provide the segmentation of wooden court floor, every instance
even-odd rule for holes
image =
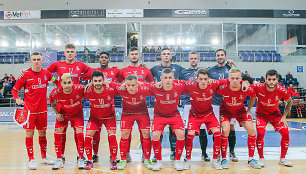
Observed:
[[[140,161],[140,155],[136,156],[132,155],[132,158],[135,162],[128,163],[128,167],[123,171],[109,169],[109,153],[108,144],[105,131],[102,132],[99,153],[100,161],[94,165],[94,169],[88,171],[82,170],[78,170],[76,164],[76,150],[73,138],[73,132],[71,128],[69,128],[67,133],[66,158],[66,163],[63,169],[56,171],[51,171],[51,166],[39,165],[38,170],[28,170],[27,166],[28,158],[27,160],[26,150],[24,142],[24,130],[13,124],[4,124],[0,123],[0,173],[10,174],[8,173],[19,174],[25,173],[30,174],[39,174],[52,173],[56,174],[69,173],[84,174],[109,173],[116,174],[114,173],[135,174],[163,173],[171,174],[180,173],[184,174],[199,173],[208,173],[206,174],[215,173],[228,173],[265,174],[272,174],[276,173],[287,174],[287,173],[298,174],[306,173],[306,159],[294,160],[290,160],[295,165],[291,168],[279,166],[277,160],[266,160],[265,167],[262,169],[253,169],[247,166],[247,162],[243,160],[236,163],[230,162],[230,169],[226,170],[217,170],[211,167],[210,162],[192,161],[191,169],[178,172],[173,168],[173,162],[165,159],[164,168],[157,172],[154,172],[143,167]],[[47,133],[48,145],[48,158],[54,160],[55,156],[53,134],[53,125],[49,125]],[[132,145],[131,147],[132,153],[135,152],[141,153],[138,147],[139,145],[139,133],[135,130],[133,133]],[[35,132],[34,143],[34,152],[37,163],[39,164],[40,156],[37,132]],[[120,140],[120,131],[117,134],[117,140]],[[185,155],[183,152],[182,160]]]

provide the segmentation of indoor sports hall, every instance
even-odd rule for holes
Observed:
[[[275,1],[225,0],[221,1],[195,0],[184,1],[180,0],[135,0],[131,1],[119,0],[110,1],[102,0],[82,1],[78,0],[28,1],[4,0],[0,2],[0,155],[0,173],[25,173],[30,174],[57,173],[86,173],[90,174],[103,173],[117,174],[180,173],[184,174],[209,173],[299,174],[306,173],[306,75],[303,68],[306,63],[306,0],[287,1],[283,0]],[[164,50],[168,51],[169,65],[174,73],[174,78],[178,80],[186,80],[183,71],[190,69],[207,69],[211,74],[210,69],[220,64],[217,54],[220,48],[224,51],[224,65],[230,67],[224,73],[213,79],[227,79],[231,68],[236,67],[251,84],[261,83],[266,84],[266,72],[272,69],[276,70],[278,79],[277,88],[283,89],[290,99],[275,97],[281,115],[288,111],[287,119],[290,141],[286,157],[289,166],[280,165],[281,145],[282,136],[269,122],[265,128],[264,145],[264,167],[257,169],[250,167],[248,149],[248,132],[235,120],[229,136],[234,136],[234,150],[237,161],[233,162],[230,147],[227,154],[229,169],[218,170],[212,165],[214,141],[213,135],[207,135],[206,153],[209,160],[203,160],[203,143],[199,136],[194,137],[189,169],[177,170],[170,141],[173,137],[169,130],[169,125],[165,127],[161,142],[163,167],[155,171],[144,166],[142,159],[143,153],[143,135],[139,133],[138,123],[134,123],[131,132],[130,153],[131,161],[127,160],[124,170],[110,169],[110,151],[109,136],[105,126],[102,127],[98,149],[99,160],[88,170],[80,169],[74,129],[69,126],[66,133],[65,159],[63,165],[54,171],[52,165],[41,164],[41,141],[38,132],[34,129],[33,145],[26,145],[26,132],[22,125],[28,125],[29,120],[16,121],[16,109],[23,109],[23,106],[17,105],[14,90],[22,101],[30,90],[24,88],[16,89],[21,78],[28,78],[24,84],[34,80],[27,77],[27,73],[33,66],[33,53],[40,52],[42,60],[41,68],[45,69],[55,62],[65,63],[68,59],[67,44],[74,45],[73,62],[80,62],[92,69],[102,68],[101,55],[107,55],[107,67],[121,70],[134,64],[144,69],[148,69],[153,79],[142,82],[161,82],[160,75],[154,74],[154,67],[164,67]],[[60,88],[63,81],[59,74],[60,70],[54,70],[58,72],[50,71],[58,83],[47,82],[47,86],[32,86],[31,89],[44,88],[46,94],[36,96],[47,100],[47,108],[43,111],[47,116],[45,159],[56,162],[58,159],[55,147],[55,130],[58,114],[56,114],[49,101],[50,97],[54,90]],[[124,110],[124,97],[116,95],[111,104],[115,110],[113,114],[116,120],[117,160],[116,166],[120,163],[121,156],[120,152],[122,117]],[[81,97],[82,117],[84,121],[83,140],[86,145],[86,127],[91,116],[92,100]],[[192,107],[192,99],[182,93],[177,101],[177,110],[187,130],[188,120],[184,119],[186,105]],[[151,124],[150,137],[152,137],[152,121],[156,117],[154,109],[159,98],[152,94],[144,98]],[[67,67],[71,79],[77,78],[80,85],[92,84],[92,70],[77,74]],[[256,131],[256,110],[261,103],[258,98],[250,111],[254,127]],[[34,169],[29,166],[29,146],[36,162]],[[151,155],[149,160],[155,158],[154,144],[150,138]],[[179,163],[185,163],[186,150],[184,147]],[[136,61],[132,60],[131,55],[135,48],[139,55]],[[248,97],[242,102],[247,109],[252,98]],[[259,160],[258,146],[255,146],[254,160]],[[129,73],[136,75],[139,81],[143,77],[132,69]],[[87,163],[86,149],[85,145],[81,148],[84,152],[84,163]],[[196,55],[198,60],[194,66],[191,59],[191,55]],[[46,104],[36,102],[36,108],[44,108]],[[217,118],[221,113],[213,107],[213,112]],[[124,79],[119,80],[119,74],[114,82],[123,83]],[[108,76],[103,72],[104,81],[108,81]],[[191,77],[186,81],[196,81],[196,77]],[[290,100],[293,105],[288,110]],[[82,67],[74,66],[79,71]],[[33,99],[26,102],[35,103]],[[183,69],[177,70],[176,65]],[[218,163],[222,164],[222,157]],[[156,162],[152,162],[153,168]]]

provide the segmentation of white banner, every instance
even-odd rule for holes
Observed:
[[[41,11],[39,10],[35,11],[4,11],[4,19],[6,20],[10,20],[27,19],[40,19],[41,17]]]
[[[143,9],[106,9],[106,17],[109,18],[113,18],[111,17],[118,18],[116,17],[121,18],[127,18],[125,17],[132,18],[142,18],[143,16]]]

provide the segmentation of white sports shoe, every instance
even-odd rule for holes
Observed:
[[[78,159],[78,169],[84,169],[85,165],[84,160],[82,159]]]
[[[157,162],[153,165],[152,170],[154,171],[158,171],[162,168],[163,168],[162,160],[157,160]]]
[[[284,158],[281,158],[279,164],[287,167],[291,167],[294,165],[292,163]]]
[[[221,170],[224,168],[220,165],[222,164],[219,164],[217,160],[213,159],[211,163],[212,165],[212,167],[216,168],[217,170]]]
[[[184,170],[184,167],[180,160],[175,160],[174,163],[174,167],[177,171],[181,171]]]
[[[186,159],[184,162],[183,168],[184,170],[188,170],[189,169],[191,164],[190,160]]]
[[[50,160],[47,158],[42,158],[41,163],[41,164],[52,165],[56,162]]]
[[[31,170],[36,170],[37,169],[37,165],[34,159],[33,158],[30,162],[29,160],[28,168]]]
[[[264,167],[265,159],[263,158],[259,158],[258,163],[261,167]]]
[[[52,166],[52,170],[57,170],[61,168],[63,168],[63,160],[61,158],[57,158],[55,164]]]

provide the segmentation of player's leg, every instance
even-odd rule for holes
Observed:
[[[97,162],[99,161],[98,154],[99,149],[99,145],[101,134],[101,128],[97,131],[96,131],[93,137],[93,144],[92,142],[93,146],[93,153],[94,153],[92,157],[93,159],[93,163]]]
[[[221,163],[223,169],[228,169],[229,167],[228,162],[226,156],[227,158],[227,154],[228,138],[230,130],[230,124],[229,119],[225,119],[227,120],[221,121],[222,136],[221,134],[221,154],[222,158]],[[225,118],[227,117],[222,117]]]
[[[91,116],[86,126],[86,133],[85,137],[84,146],[85,151],[88,161],[87,161],[85,166],[84,169],[89,170],[92,168],[93,168],[93,157],[92,153],[93,147],[93,141],[94,137],[97,132],[97,131],[101,130],[101,122],[97,119],[92,119],[95,118]]]
[[[267,123],[265,119],[261,117],[258,117],[257,115],[256,122],[256,126],[257,136],[256,141],[257,149],[259,156],[259,165],[260,163],[261,167],[264,167],[264,157],[263,153],[264,143],[264,139],[266,128]]]
[[[66,140],[66,136],[67,128],[69,127],[65,127],[63,132],[62,135],[62,139],[61,137],[62,141],[60,142],[62,142],[61,149],[62,157],[64,164],[65,162],[65,154],[64,156],[65,152],[65,148]]]
[[[234,150],[236,143],[236,135],[234,125],[234,120],[233,118],[230,122],[230,130],[228,138],[229,147],[230,155],[230,159],[234,162],[238,162],[238,159],[235,154]]]
[[[55,163],[52,167],[53,170],[55,170],[59,169],[63,167],[63,162],[64,162],[62,158],[62,139],[63,133],[68,125],[68,121],[60,121],[56,120],[55,126],[54,139],[54,145],[57,159],[56,157],[56,159]]]
[[[210,161],[210,158],[208,156],[206,151],[208,142],[207,133],[205,128],[202,129],[201,127],[200,132],[199,139],[202,153],[202,157],[201,157],[203,161]]]
[[[37,114],[30,114],[28,122],[22,127],[26,130],[25,134],[26,133],[25,143],[29,160],[28,168],[32,170],[36,170],[37,169],[37,165],[35,160],[34,157],[33,142],[34,130],[36,126],[36,124]]]
[[[152,169],[153,171],[157,171],[161,169],[163,167],[162,162],[162,150],[160,138],[164,129],[164,128],[166,125],[165,121],[163,121],[167,118],[159,117],[154,116],[154,118],[152,124],[152,145],[156,159],[157,159],[156,163],[153,165]]]
[[[84,120],[83,115],[81,116],[76,116],[70,119],[71,123],[71,127],[73,127],[74,128],[77,141],[77,150],[79,158],[78,161],[78,168],[80,169],[84,169],[85,165],[84,156],[84,135],[83,131],[84,125]]]
[[[106,123],[105,121],[105,126],[107,130],[108,134],[108,138],[110,153],[111,156],[110,169],[113,170],[117,169],[117,163],[116,159],[117,157],[118,145],[116,137],[116,120],[114,116],[113,118],[107,119]]]
[[[126,166],[127,165],[126,162],[127,153],[129,146],[129,138],[131,130],[129,129],[121,129],[121,133],[120,148],[120,152],[121,160],[118,165],[117,168],[119,170],[123,170]]]
[[[175,149],[176,145],[177,137],[173,135],[173,131],[174,132],[171,126],[169,126],[169,140],[171,152],[170,155],[170,160],[173,160],[171,161],[175,160],[176,148]]]
[[[280,145],[281,145],[281,151],[280,160],[279,164],[284,166],[291,167],[294,165],[289,161],[285,159],[285,157],[287,153],[289,146],[289,132],[288,127],[286,127],[281,121],[280,123],[281,117],[275,117],[277,118],[273,118],[273,121],[272,119],[271,123],[275,130],[279,132],[280,133],[282,137]]]
[[[47,124],[47,113],[45,112],[46,113],[37,114],[36,124],[36,128],[38,131],[39,137],[39,141],[41,154],[42,160],[41,159],[41,164],[53,165],[54,163],[54,162],[50,160],[46,157],[47,149],[47,140],[46,136]]]
[[[192,129],[186,131],[187,133],[187,135],[185,139],[186,143],[185,141],[186,157],[186,159],[184,161],[184,170],[188,170],[189,169],[191,164],[190,165],[191,156],[193,145],[193,141],[195,134],[196,131],[194,130],[190,130]]]
[[[258,169],[261,168],[261,165],[258,164],[257,160],[254,159],[255,146],[256,142],[256,138],[255,127],[254,127],[252,119],[250,117],[250,121],[244,121],[239,123],[245,128],[248,133],[248,150],[249,154],[248,163],[251,167]]]
[[[150,159],[152,146],[151,142],[150,131],[150,119],[149,115],[141,115],[136,118],[137,123],[141,133],[142,138],[142,147],[144,158],[144,166],[149,169],[152,169],[152,163]]]
[[[179,171],[183,170],[184,168],[183,164],[180,161],[181,156],[185,145],[185,127],[182,119],[180,115],[179,116],[175,116],[170,118],[168,118],[168,122],[170,126],[171,126],[174,131],[175,134],[177,138],[175,148],[176,153],[175,154],[174,168]]]
[[[207,125],[207,129],[210,129],[211,133],[212,133],[214,138],[213,147],[213,157],[212,162],[211,162],[213,167],[219,170],[223,169],[223,166],[218,163],[218,155],[220,154],[221,142],[221,133],[220,128],[219,126],[211,126],[208,125],[209,123]],[[215,125],[216,125],[217,122],[218,124],[219,125],[219,124],[216,119],[216,121]],[[227,167],[225,166],[224,166],[225,168]]]

